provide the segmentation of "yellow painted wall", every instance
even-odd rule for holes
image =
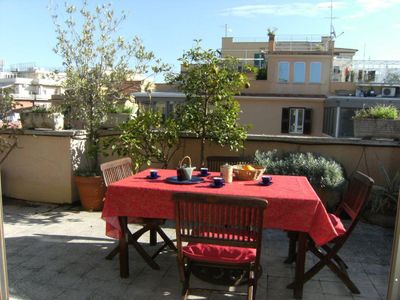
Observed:
[[[283,97],[261,97],[241,96],[237,98],[240,104],[241,109],[240,120],[240,124],[252,124],[252,127],[249,131],[249,133],[258,134],[282,134],[281,130],[282,108],[287,107],[310,108],[312,109],[312,130],[311,135],[318,136],[322,136],[323,112],[324,98],[305,98]]]
[[[18,138],[18,148],[13,150],[2,166],[2,180],[3,194],[9,197],[32,201],[54,203],[71,203],[78,200],[72,176],[72,155],[75,155],[71,147],[73,142],[70,136],[50,136],[28,135],[20,135]]]

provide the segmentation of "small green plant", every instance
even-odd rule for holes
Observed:
[[[318,154],[307,152],[308,153],[295,152],[279,153],[275,148],[275,150],[264,152],[257,150],[255,154],[255,163],[266,167],[266,171],[269,174],[286,175],[295,175],[306,176],[314,188],[325,188],[332,189],[341,186],[344,181],[343,169],[341,165],[332,159],[324,157]]]
[[[266,80],[267,78],[267,68],[261,68],[257,70],[256,80]]]
[[[122,106],[118,106],[116,107],[110,108],[108,112],[111,113],[125,113],[132,114],[133,110],[133,108],[131,107],[124,107],[126,106],[120,107]]]
[[[42,106],[33,106],[31,110],[31,112],[36,113],[49,113],[51,112],[50,109],[46,108],[48,107]]]
[[[371,213],[378,213],[392,215],[396,214],[398,198],[399,194],[400,182],[400,171],[396,172],[393,177],[390,177],[385,167],[381,164],[380,167],[385,180],[384,186],[379,186],[375,185],[373,189],[372,194],[369,200],[367,207]]]
[[[378,105],[367,108],[365,108],[356,111],[354,116],[353,119],[398,119],[399,117],[398,110],[395,106],[391,105]]]

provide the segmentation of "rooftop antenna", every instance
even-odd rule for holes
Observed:
[[[232,32],[232,29],[228,27],[228,24],[225,24],[225,37],[228,37],[228,32]]]
[[[338,35],[336,34],[335,29],[333,23],[333,19],[337,19],[337,17],[334,17],[333,14],[333,0],[331,0],[330,9],[330,36],[332,40],[337,38],[344,34],[344,32],[342,32]]]

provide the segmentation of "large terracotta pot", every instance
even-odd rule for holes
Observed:
[[[102,176],[91,176],[87,177],[81,176],[75,176],[75,182],[77,186],[82,207],[88,211],[97,211],[102,210],[103,206],[103,201],[106,188],[105,187]]]

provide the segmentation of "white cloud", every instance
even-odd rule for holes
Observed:
[[[400,0],[384,0],[386,1],[378,0],[357,0],[357,2],[365,12],[375,12],[379,11],[383,9],[386,9],[395,5],[400,4]]]
[[[258,15],[290,16],[303,16],[310,17],[315,16],[330,9],[331,2],[321,2],[317,3],[299,2],[300,3],[280,4],[250,5],[244,5],[230,8],[223,11],[222,15],[226,16],[229,15],[243,17]],[[345,7],[344,2],[333,2],[333,9],[339,9]]]
[[[348,16],[347,17],[347,18],[354,19],[358,19],[369,15],[374,13],[378,13],[382,11],[382,10],[386,10],[394,6],[399,5],[400,5],[400,0],[384,0],[386,1],[380,0],[356,0],[356,4],[352,7],[356,8],[356,12]]]

